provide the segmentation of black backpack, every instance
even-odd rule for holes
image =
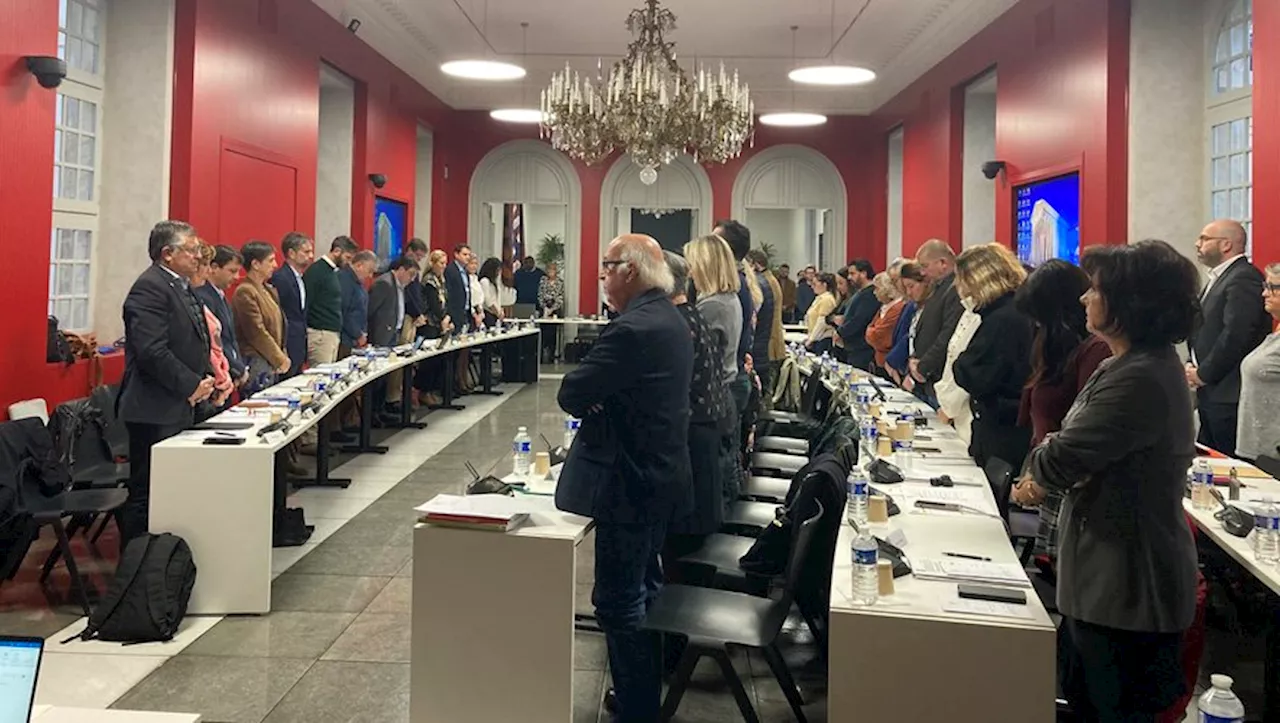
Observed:
[[[46,335],[46,362],[51,363],[62,363],[70,365],[74,362],[75,358],[71,350],[70,345],[65,336],[59,329],[59,320],[53,316],[48,316]]]
[[[190,548],[182,538],[168,533],[139,536],[128,543],[107,593],[92,612],[85,630],[75,638],[130,643],[168,641],[175,635],[185,614],[196,576],[196,568]]]

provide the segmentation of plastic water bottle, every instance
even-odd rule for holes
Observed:
[[[877,567],[878,559],[878,545],[875,539],[864,527],[855,539],[852,546],[853,561],[852,584],[852,600],[855,605],[872,605],[877,601],[879,588]]]
[[[1260,562],[1273,564],[1280,561],[1280,510],[1271,498],[1264,498],[1255,512],[1255,527],[1254,534],[1256,538],[1253,544],[1256,558]]]
[[[878,427],[875,419],[868,414],[860,417],[860,439],[863,449],[863,453],[868,460],[877,458]]]
[[[912,471],[914,459],[913,439],[894,440],[892,447],[899,467],[904,472],[908,472]]]
[[[855,397],[857,409],[860,416],[865,417],[870,414],[870,393],[865,387],[860,386],[856,388],[856,393]]]
[[[1199,723],[1242,723],[1245,719],[1245,710],[1243,704],[1231,689],[1234,680],[1229,676],[1222,674],[1213,674],[1210,678],[1212,687],[1201,696],[1198,703],[1199,715],[1198,719]]]
[[[847,506],[846,510],[847,520],[857,529],[863,529],[867,522],[867,517],[869,489],[869,482],[861,469],[856,468],[849,473],[847,480]]]
[[[1209,491],[1212,487],[1212,469],[1206,459],[1200,458],[1194,462],[1192,470],[1192,505],[1194,509],[1209,509],[1213,507],[1211,495]]]
[[[527,478],[530,472],[532,455],[532,443],[526,427],[520,426],[512,443],[514,463],[513,471],[516,476],[522,478]]]
[[[566,415],[564,422],[564,430],[563,447],[568,450],[572,445],[580,426],[580,420],[570,415]]]

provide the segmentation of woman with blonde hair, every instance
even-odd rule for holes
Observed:
[[[737,349],[743,326],[750,320],[743,319],[742,308],[737,296],[740,289],[740,278],[728,243],[717,235],[708,235],[688,242],[683,249],[696,294],[696,308],[705,320],[720,354],[721,365],[727,381],[737,378]]]
[[[886,368],[887,356],[893,347],[894,332],[906,302],[889,272],[885,271],[875,276],[872,283],[875,295],[882,306],[865,331],[864,338],[874,353],[874,372],[878,373]]]
[[[956,259],[955,284],[961,298],[967,298],[981,321],[964,351],[955,358],[951,368],[956,384],[969,395],[969,408],[973,415],[970,454],[980,466],[993,458],[1003,459],[1016,470],[1021,468],[1029,448],[1031,430],[1018,424],[1022,391],[1031,373],[1031,352],[1034,333],[1033,321],[1015,308],[1014,295],[1026,278],[1026,271],[1009,250],[1002,245],[993,243],[969,248]]]
[[[812,286],[816,295],[805,316],[805,322],[808,333],[806,340],[806,346],[810,351],[820,354],[832,348],[835,329],[828,321],[828,317],[836,310],[837,304],[836,294],[837,290],[836,276],[826,272],[819,272],[813,279]]]

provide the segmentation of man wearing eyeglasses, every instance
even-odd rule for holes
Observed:
[[[125,335],[125,367],[117,403],[119,418],[125,423],[129,438],[130,479],[128,499],[120,514],[121,551],[130,539],[147,533],[151,446],[193,425],[196,406],[210,398],[214,390],[210,353],[209,329],[201,304],[190,288],[189,281],[199,265],[200,243],[192,227],[180,221],[163,221],[155,225],[149,237],[149,253],[152,263],[133,284],[122,307]]]
[[[1205,446],[1228,455],[1236,454],[1237,416],[1241,384],[1240,365],[1245,356],[1262,342],[1270,330],[1270,323],[1261,301],[1263,274],[1246,259],[1247,232],[1239,222],[1219,219],[1206,226],[1196,241],[1197,259],[1210,270],[1201,297],[1203,323],[1188,341],[1190,359],[1186,366],[1187,382],[1196,393],[1200,427],[1198,441]]]
[[[643,629],[646,611],[661,589],[662,576],[658,556],[669,520],[693,509],[688,451],[689,397],[693,363],[693,343],[682,315],[668,297],[675,283],[658,243],[648,236],[628,234],[613,240],[605,253],[600,274],[607,302],[620,315],[607,326],[578,368],[565,375],[557,399],[564,411],[583,420],[562,471],[554,498],[559,509],[595,519],[595,580],[592,598],[598,623],[605,634],[616,696],[617,721],[648,723],[659,719],[661,686],[659,641],[655,633]]]

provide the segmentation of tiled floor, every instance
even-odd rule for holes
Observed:
[[[51,641],[41,676],[39,702],[96,707],[200,712],[207,723],[316,723],[337,722],[394,723],[408,720],[412,507],[440,492],[458,493],[471,477],[464,464],[469,461],[483,474],[509,472],[509,442],[517,426],[528,426],[535,440],[540,432],[558,443],[564,418],[554,401],[559,382],[549,379],[523,389],[511,386],[503,397],[468,397],[466,411],[430,414],[428,429],[397,432],[388,455],[359,457],[343,464],[338,472],[356,479],[348,490],[307,489],[292,498],[317,528],[312,544],[275,552],[272,611],[269,615],[187,619],[181,634],[169,644],[123,647],[98,643],[61,646]],[[575,657],[575,722],[602,721],[600,702],[608,679],[604,641],[599,634],[580,632]],[[687,723],[739,720],[734,702],[715,665],[704,660],[676,718]],[[790,721],[792,716],[764,661],[744,654],[735,658],[762,721]],[[79,630],[84,621],[66,607],[40,612],[0,611],[0,624],[21,623],[26,630],[58,639]],[[785,651],[800,681],[810,721],[826,720],[823,675],[804,671],[812,665],[812,646],[794,643]],[[579,585],[577,608],[590,612],[590,583]],[[580,558],[579,580],[591,580],[589,546]]]

